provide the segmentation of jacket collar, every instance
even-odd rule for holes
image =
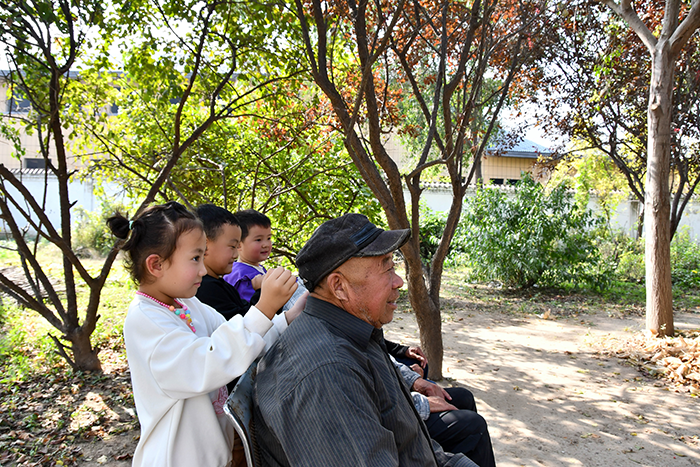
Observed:
[[[363,349],[366,349],[371,339],[383,346],[383,330],[375,328],[368,323],[338,307],[324,300],[314,297],[309,297],[304,312],[327,323],[334,333],[344,336]]]

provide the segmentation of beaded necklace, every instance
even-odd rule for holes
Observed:
[[[166,304],[143,292],[137,290],[136,294],[140,295],[152,300],[162,306],[166,308],[177,316],[179,316],[186,323],[193,333],[196,331],[192,321],[188,307],[184,304],[174,299],[175,304],[181,309],[180,311],[176,310],[175,306]]]

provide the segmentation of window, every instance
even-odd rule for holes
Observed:
[[[46,169],[46,162],[44,158],[28,158],[24,157],[22,161],[23,161],[23,168],[30,169]]]

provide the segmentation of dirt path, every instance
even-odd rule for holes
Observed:
[[[596,353],[597,342],[643,329],[643,318],[614,318],[604,315],[546,320],[536,316],[519,317],[508,315],[457,310],[443,326],[445,345],[445,384],[462,385],[471,389],[477,398],[480,411],[489,424],[497,462],[500,467],[529,466],[700,466],[700,400],[688,394],[671,391],[657,380],[643,376],[623,360],[602,357]],[[387,337],[406,343],[417,344],[415,320],[413,314],[397,314],[393,322],[386,327]],[[685,313],[676,316],[677,328],[700,329],[700,314]]]

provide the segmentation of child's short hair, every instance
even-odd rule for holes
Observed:
[[[234,214],[239,223],[241,230],[241,242],[247,237],[250,227],[257,226],[265,228],[271,228],[271,221],[266,215],[252,209],[238,211]]]
[[[148,256],[156,254],[164,261],[168,260],[176,250],[178,238],[183,234],[195,229],[203,229],[202,223],[195,214],[179,203],[171,201],[164,204],[151,206],[130,221],[126,217],[119,213],[107,219],[107,224],[114,235],[118,238],[127,240],[121,248],[128,253],[126,261],[126,266],[135,282],[139,284],[148,279],[145,261]]]
[[[222,226],[227,225],[240,226],[239,222],[235,216],[229,211],[213,204],[205,204],[196,208],[196,213],[203,225],[206,236],[209,240],[214,240],[220,235]]]

